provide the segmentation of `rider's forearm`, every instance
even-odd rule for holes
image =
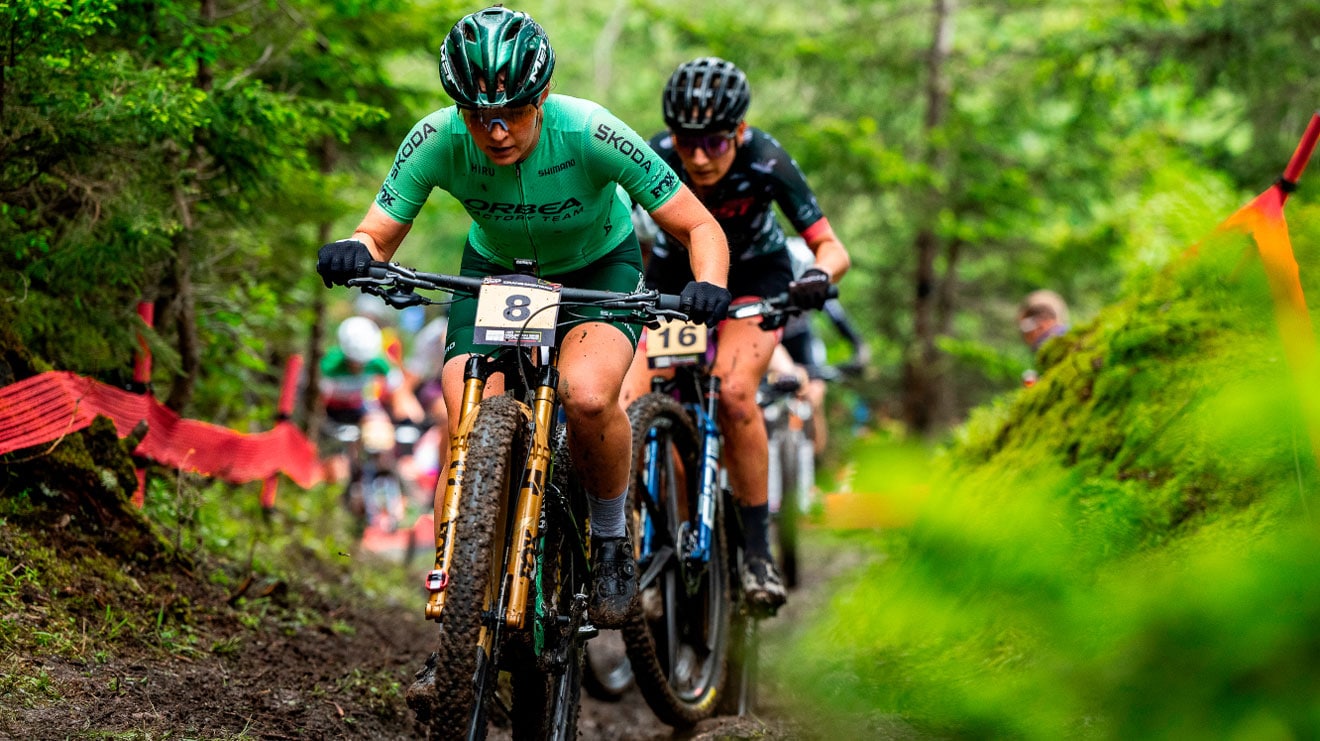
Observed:
[[[815,263],[813,267],[819,268],[829,274],[832,282],[837,283],[849,269],[851,264],[849,254],[838,239],[832,233],[812,246],[815,256]]]
[[[411,228],[411,224],[403,224],[394,220],[373,202],[368,212],[351,237],[364,243],[375,259],[386,262],[390,261],[404,238]]]
[[[689,248],[691,267],[695,280],[702,281],[723,287],[727,285],[727,279],[729,268],[729,251],[724,233],[716,221],[712,221],[696,225],[689,234],[690,241]]]

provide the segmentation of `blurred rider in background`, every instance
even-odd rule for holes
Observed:
[[[351,316],[339,323],[336,334],[337,344],[329,349],[321,361],[320,397],[328,422],[332,427],[349,426],[360,428],[375,414],[388,420],[420,415],[420,409],[411,393],[405,390],[402,373],[391,365],[384,352],[382,334],[376,323],[366,316]],[[332,480],[351,479],[355,472],[340,450],[328,462]],[[337,440],[339,436],[328,430],[330,440]]]

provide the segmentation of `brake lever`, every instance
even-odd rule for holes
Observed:
[[[680,321],[689,321],[689,316],[681,311],[677,310],[653,308],[647,312],[647,318],[643,325],[650,329],[659,329],[663,319],[672,319]]]
[[[380,289],[393,287],[395,284],[394,276],[390,275],[381,278],[365,277],[352,278],[345,282],[344,286],[351,287],[356,287],[368,292],[372,292],[376,295],[382,295],[382,293],[374,293],[373,289]]]
[[[752,303],[744,304],[728,309],[728,317],[731,319],[741,319],[756,316],[769,316],[765,313],[772,308],[768,301],[763,300]]]

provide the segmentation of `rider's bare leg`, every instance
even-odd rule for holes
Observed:
[[[775,334],[761,329],[756,318],[740,320],[730,320],[721,325],[719,343],[713,373],[722,379],[718,422],[724,435],[727,454],[724,458],[735,498],[742,506],[757,506],[767,504],[768,468],[768,441],[764,421],[756,399],[757,389],[767,369],[777,341]]]
[[[561,342],[558,368],[561,374],[560,395],[568,422],[570,448],[577,470],[588,493],[600,499],[614,499],[625,493],[631,464],[631,431],[627,417],[620,403],[620,389],[634,354],[632,345],[618,328],[602,323],[587,323],[573,328]]]

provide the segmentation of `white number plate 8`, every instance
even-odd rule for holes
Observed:
[[[555,337],[561,285],[522,275],[486,276],[479,296],[474,328],[474,340],[477,344],[553,346]]]

